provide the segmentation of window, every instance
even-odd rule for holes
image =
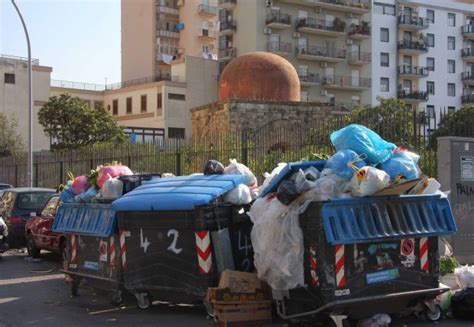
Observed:
[[[31,192],[29,193],[19,193],[17,196],[16,204],[18,209],[27,210],[37,210],[37,209],[42,207],[48,200],[52,194],[53,193],[37,192]]]
[[[435,71],[435,59],[431,57],[427,57],[426,66],[427,66],[427,70],[430,71]]]
[[[168,99],[173,100],[179,100],[184,101],[185,99],[185,95],[181,94],[168,93]]]
[[[104,105],[103,101],[94,101],[94,109],[98,109],[103,107]]]
[[[15,84],[15,74],[7,73],[5,73],[4,76],[4,83],[7,84]]]
[[[448,69],[448,73],[455,73],[455,60],[450,60],[448,59],[447,63]]]
[[[379,55],[381,55],[380,60],[382,68],[383,67],[389,67],[389,53],[382,53]]]
[[[448,37],[448,50],[455,50],[455,37],[449,36]]]
[[[158,93],[157,96],[157,108],[160,109],[162,108],[162,93]]]
[[[389,78],[381,77],[380,82],[380,91],[383,92],[389,92]]]
[[[141,112],[146,112],[147,110],[147,95],[141,95]]]
[[[448,96],[454,97],[455,95],[455,84],[453,83],[448,83],[447,90],[448,88]]]
[[[432,81],[427,81],[427,93],[431,95],[434,95],[435,93],[435,83]]]
[[[91,100],[82,100],[83,102],[86,106],[86,107],[91,108]]]
[[[455,13],[448,13],[448,26],[452,26],[452,27],[456,26],[456,17]]]
[[[169,129],[168,127],[168,137],[171,138],[184,138],[185,136],[185,129],[183,128],[174,128],[170,127]]]
[[[113,100],[113,105],[112,103],[113,111],[113,115],[118,115],[118,99],[114,99],[116,100]]]
[[[377,14],[390,15],[394,16],[395,14],[395,7],[394,5],[386,4],[375,2],[374,5],[374,12]]]
[[[455,107],[453,106],[448,106],[448,113],[454,112],[455,111]]]
[[[436,112],[435,114],[435,109],[434,105],[427,105],[426,110],[427,108],[427,114],[428,118],[435,118]]]
[[[126,112],[127,114],[132,113],[132,97],[127,97],[126,100]]]
[[[381,32],[380,39],[381,37],[380,41],[383,42],[389,42],[389,29],[387,28],[381,28],[380,34]]]
[[[111,104],[107,105],[107,111],[109,111],[110,113],[111,109],[111,105],[109,105]]]
[[[426,38],[426,46],[429,47],[434,47],[435,45],[435,38],[434,34],[427,33]]]
[[[429,23],[434,23],[435,21],[434,10],[428,9],[426,11],[426,18]]]

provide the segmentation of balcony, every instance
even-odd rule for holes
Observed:
[[[319,61],[326,62],[341,62],[345,60],[347,55],[347,50],[343,49],[330,48],[322,46],[299,46],[296,50],[296,55],[298,59]]]
[[[399,41],[398,45],[398,49],[401,55],[402,54],[413,55],[426,53],[428,52],[428,48],[426,46],[424,42],[402,40],[404,41]]]
[[[466,24],[461,27],[461,32],[463,36],[467,39],[472,40],[474,40],[474,24]]]
[[[208,42],[213,42],[217,37],[217,33],[214,31],[213,30],[201,29],[198,36],[201,41]]]
[[[202,4],[201,3],[198,7],[199,13],[200,14],[204,16],[216,16],[218,11],[218,8],[213,6]]]
[[[313,7],[317,7],[325,9],[343,12],[348,12],[356,14],[365,14],[370,12],[371,5],[371,0],[279,0],[282,2],[290,3],[299,5],[304,6]]]
[[[179,39],[180,36],[178,32],[170,31],[166,30],[162,30],[161,29],[157,30],[157,37],[163,37]]]
[[[232,47],[228,48],[222,49],[219,49],[219,60],[226,61],[231,60],[236,57],[237,51],[237,49]]]
[[[299,76],[300,84],[303,87],[310,87],[315,85],[319,85],[320,81],[320,77],[319,74],[308,73],[304,74],[299,73],[298,76]]]
[[[415,103],[426,102],[428,99],[428,93],[424,91],[399,90],[398,95],[398,99],[405,101],[407,103]]]
[[[363,65],[370,64],[371,62],[371,54],[370,52],[366,52],[354,51],[355,52],[351,52],[348,54],[348,58],[349,64],[354,65],[362,66]]]
[[[229,20],[231,21],[221,21],[220,24],[220,35],[231,35],[237,30],[237,26],[235,21]]]
[[[472,48],[463,48],[461,51],[461,55],[463,60],[467,62],[471,62],[474,63],[474,47]]]
[[[157,8],[157,13],[160,14],[164,14],[176,16],[179,16],[179,9],[177,8],[159,5],[155,8]]]
[[[315,34],[319,35],[339,37],[337,36],[345,36],[345,27],[346,23],[339,18],[332,20],[321,19],[311,18],[300,18],[296,24],[296,30],[301,33]]]
[[[348,36],[350,39],[357,40],[361,40],[370,38],[371,30],[369,22],[367,22],[363,21],[361,25],[351,24],[349,27],[348,32]]]
[[[402,65],[398,66],[398,72],[400,76],[400,77],[407,78],[417,79],[420,78],[427,77],[429,73],[429,71],[427,67],[414,66],[405,65]]]
[[[266,27],[276,29],[285,29],[290,27],[291,25],[291,15],[285,14],[283,14],[279,12],[274,12],[272,13],[267,15],[266,20]]]
[[[323,77],[322,82],[323,87],[327,89],[337,89],[355,91],[362,91],[371,88],[371,78],[363,78],[359,77],[345,76],[328,75]]]
[[[278,41],[271,41],[267,43],[267,51],[270,52],[284,56],[288,55],[291,53],[292,47],[291,43]]]
[[[462,104],[474,104],[474,93],[470,94],[466,94],[462,95],[462,96],[461,100]]]
[[[219,8],[221,9],[232,10],[236,5],[237,0],[219,0]]]
[[[405,30],[410,30],[415,31],[419,30],[426,29],[429,27],[429,23],[427,19],[422,17],[414,17],[406,15],[399,15],[398,20],[399,28],[403,28]]]
[[[462,82],[466,85],[474,86],[474,74],[468,71],[469,72],[462,72],[461,75]]]

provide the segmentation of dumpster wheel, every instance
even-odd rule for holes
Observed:
[[[114,305],[118,306],[122,304],[124,299],[123,298],[123,291],[119,290],[118,291],[113,293],[111,297],[111,303]]]
[[[441,318],[442,312],[441,308],[439,305],[435,305],[430,308],[429,306],[425,312],[426,318],[431,321],[437,321]]]
[[[136,293],[135,296],[137,299],[137,304],[138,308],[145,310],[150,308],[152,304],[152,302],[149,294],[145,293]]]

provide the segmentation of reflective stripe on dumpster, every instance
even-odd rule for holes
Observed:
[[[197,253],[199,268],[200,273],[205,274],[209,274],[212,270],[212,248],[210,240],[210,232],[206,230],[202,231],[195,232]]]
[[[420,238],[420,260],[421,270],[428,272],[429,272],[428,250],[428,238],[424,237],[422,238]]]
[[[336,274],[336,281],[337,287],[346,287],[345,270],[344,245],[338,244],[339,245],[335,245],[335,252]]]
[[[72,234],[74,235],[71,235],[71,258],[69,266],[71,268],[77,268],[77,242],[76,235]]]
[[[120,252],[122,263],[122,268],[125,269],[126,269],[127,266],[126,253],[125,235],[125,231],[123,230],[119,230],[120,244]]]

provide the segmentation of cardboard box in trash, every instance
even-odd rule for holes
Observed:
[[[258,278],[256,274],[226,270],[221,275],[218,288],[209,288],[207,296],[208,300],[212,306],[216,318],[219,325],[228,327],[235,326],[258,326],[271,322],[271,302],[269,294],[264,286]]]

